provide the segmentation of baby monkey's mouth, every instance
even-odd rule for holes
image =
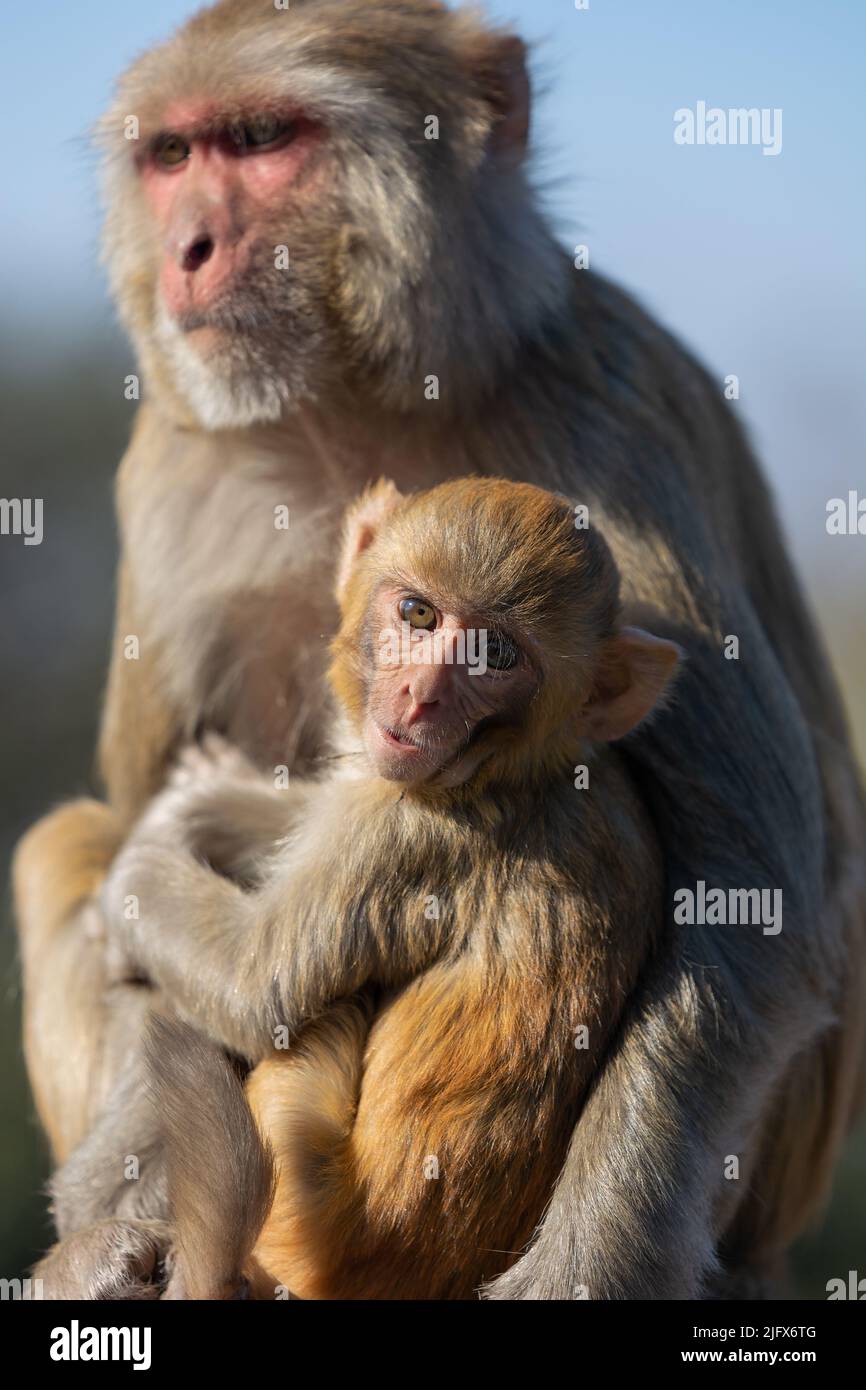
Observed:
[[[455,730],[433,732],[426,729],[419,729],[418,734],[414,736],[401,727],[382,724],[378,725],[379,731],[385,742],[404,753],[413,754],[425,759],[435,767],[440,768],[461,757],[466,751],[483,733],[497,722],[494,718],[489,717],[480,720],[474,727],[467,727],[458,738]]]
[[[385,725],[379,725],[379,730],[385,741],[404,751],[417,753],[422,756],[431,757],[430,750],[419,741],[412,738],[399,728]]]
[[[414,763],[417,769],[414,776],[426,777],[446,766],[459,752],[466,743],[457,744],[454,738],[444,736],[444,731],[420,729],[410,733],[399,725],[384,724],[374,720],[374,728],[380,744],[393,755],[398,755],[409,763]]]
[[[386,779],[409,785],[430,782],[443,786],[458,786],[474,773],[490,750],[485,749],[484,734],[502,723],[495,715],[480,719],[473,727],[470,720],[464,720],[462,729],[449,722],[444,728],[436,724],[413,726],[411,733],[399,724],[388,724],[371,718],[367,731],[368,747],[378,771]]]
[[[392,728],[387,724],[378,724],[386,738],[391,739],[392,744],[397,744],[402,748],[419,748],[413,738],[409,738],[409,735],[400,733],[399,728]]]

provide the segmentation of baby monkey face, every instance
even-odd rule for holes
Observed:
[[[518,722],[536,686],[537,676],[529,655],[529,641],[518,631],[507,631],[500,625],[487,625],[483,615],[471,615],[471,609],[450,601],[447,607],[408,587],[384,586],[372,600],[368,632],[371,667],[364,734],[366,745],[378,774],[391,780],[409,783],[420,782],[468,759],[483,734],[492,728]]]
[[[483,764],[485,777],[522,788],[563,774],[586,740],[608,742],[624,737],[653,710],[674,673],[680,654],[675,644],[619,622],[618,573],[603,537],[591,529],[577,529],[568,502],[535,486],[491,478],[456,479],[425,492],[404,496],[385,479],[368,489],[347,513],[336,587],[342,617],[329,674],[337,705],[363,740],[376,774],[407,786],[431,781],[437,788],[463,786]]]

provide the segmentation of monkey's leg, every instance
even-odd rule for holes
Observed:
[[[275,1297],[274,1281],[266,1281],[259,1290],[261,1271],[250,1255],[273,1199],[274,1175],[271,1152],[256,1128],[237,1069],[222,1050],[169,1015],[153,1017],[144,1047],[159,1118],[176,1243],[166,1297],[170,1299],[229,1299],[241,1297],[246,1287],[261,1297]]]
[[[334,1248],[352,1226],[352,1202],[341,1197],[338,1155],[349,1140],[362,1079],[363,1061],[373,1011],[369,999],[341,1000],[305,1030],[298,1044],[259,1063],[246,1082],[246,1095],[261,1136],[272,1150],[277,1174],[273,1202],[254,1248],[257,1276],[252,1283],[255,1298],[274,1297],[276,1289],[289,1288],[300,1298],[321,1297]]]
[[[105,947],[98,910],[93,900],[123,836],[111,809],[95,801],[82,800],[62,806],[42,819],[20,841],[13,860],[13,886],[23,977],[25,1057],[37,1110],[47,1132],[55,1160],[61,1163],[87,1132],[112,1083],[103,1041],[110,1007],[106,994]],[[123,1019],[123,1008],[113,1010],[116,1019]]]
[[[136,1053],[131,1058],[98,1122],[52,1182],[58,1228],[63,1238],[35,1269],[46,1299],[220,1299],[286,1296],[250,1256],[273,1197],[273,1173],[270,1152],[257,1132],[237,1071],[222,1049],[205,1041],[198,1033],[155,1008]],[[141,1168],[129,1169],[134,1156]]]
[[[126,1219],[166,1219],[167,1203],[160,1119],[151,1095],[150,1076],[145,1057],[143,1040],[150,1009],[138,1014],[135,1029],[120,1045],[127,1047],[122,1069],[93,1127],[51,1179],[52,1206],[58,1233],[61,1238],[111,1217]]]
[[[103,1300],[217,1298],[237,1297],[256,1267],[248,1259],[271,1199],[272,1179],[270,1159],[256,1131],[239,1080],[224,1052],[156,1009],[150,1013],[148,1023],[93,1128],[52,1180],[53,1206],[60,1240],[33,1272],[48,1299],[82,1298]],[[272,1279],[263,1296],[274,1297]]]
[[[126,1297],[151,1296],[135,1292],[147,1280],[168,1240],[165,1223],[145,1224],[135,1220],[105,1221],[93,1229],[80,1229],[109,1214],[113,1203],[133,1218],[141,1208],[158,1215],[164,1192],[147,1172],[148,1199],[137,1183],[124,1184],[124,1157],[136,1155],[147,1171],[152,1154],[152,1117],[145,1112],[134,1062],[154,995],[146,988],[107,985],[104,940],[98,906],[93,898],[121,840],[121,828],[106,805],[84,800],[63,806],[46,816],[23,837],[14,856],[13,881],[23,974],[25,1055],[38,1112],[50,1140],[53,1158],[63,1165],[52,1183],[60,1235],[76,1233],[72,1241],[62,1241],[36,1268],[48,1297],[106,1297],[122,1284]],[[112,1125],[118,1142],[106,1147],[107,1126]]]
[[[123,1060],[122,1068],[91,1130],[51,1179],[52,1207],[60,1240],[32,1272],[43,1281],[45,1298],[124,1299],[157,1297],[170,1274],[171,1231],[161,1121],[152,1097],[143,1037],[153,991],[139,990],[139,1008],[125,1037],[113,1036],[109,1020],[105,1048]]]

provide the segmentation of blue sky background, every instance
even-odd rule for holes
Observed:
[[[594,267],[624,282],[688,342],[720,377],[735,371],[741,381],[741,409],[767,467],[800,562],[832,626],[833,594],[866,593],[866,537],[828,538],[824,529],[825,501],[854,487],[866,495],[866,183],[863,152],[866,129],[866,4],[859,0],[730,0],[724,5],[682,0],[590,0],[589,11],[576,11],[572,0],[496,0],[487,7],[536,43],[535,68],[542,88],[536,125],[539,165],[559,233],[566,243],[588,242]],[[0,87],[6,160],[0,239],[0,307],[19,354],[37,358],[92,332],[105,333],[111,320],[97,256],[98,197],[86,132],[108,98],[113,78],[129,59],[197,8],[187,0],[43,0],[7,8],[3,18]],[[775,159],[752,147],[680,147],[673,143],[673,111],[702,99],[713,105],[783,108],[783,150]]]

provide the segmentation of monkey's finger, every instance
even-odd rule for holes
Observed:
[[[207,730],[201,740],[201,750],[206,756],[211,770],[217,769],[224,774],[241,777],[258,778],[259,774],[254,765],[237,746],[229,742],[226,738],[212,730]]]
[[[194,742],[183,746],[167,778],[167,786],[177,788],[184,788],[208,775],[213,764],[203,746]]]

